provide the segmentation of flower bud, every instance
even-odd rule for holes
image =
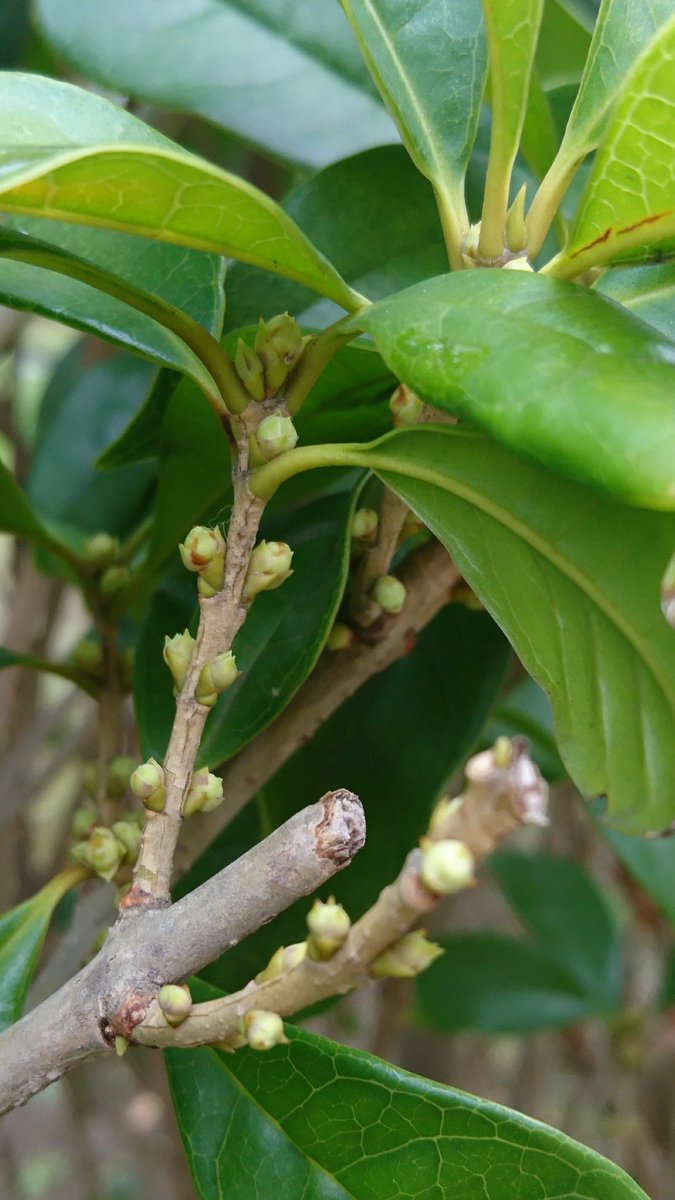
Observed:
[[[511,766],[514,758],[513,745],[511,739],[503,735],[497,738],[492,748],[493,763],[495,767],[505,769]]]
[[[438,840],[442,839],[444,831],[450,827],[464,801],[462,797],[449,798],[445,796],[437,803],[432,812],[428,828],[428,834],[434,837]]]
[[[129,788],[131,776],[135,766],[135,760],[128,756],[118,756],[111,761],[109,765],[106,783],[106,793],[109,799],[121,799]]]
[[[379,522],[379,516],[376,510],[366,507],[357,509],[352,519],[351,526],[351,536],[368,544],[374,543],[377,537]]]
[[[184,565],[189,571],[200,572],[217,556],[224,553],[225,542],[218,528],[211,529],[203,526],[195,526],[188,534],[184,543],[179,544],[179,551]]]
[[[89,538],[86,543],[83,557],[87,565],[96,569],[100,569],[110,565],[116,561],[119,553],[119,539],[105,532],[100,532]]]
[[[438,895],[448,895],[466,888],[474,883],[474,857],[468,846],[459,840],[449,839],[434,842],[427,838],[422,838],[421,843],[423,854],[420,876],[421,881],[428,890]]]
[[[287,1044],[288,1040],[285,1036],[281,1017],[275,1013],[259,1009],[252,1009],[242,1017],[242,1030],[250,1047],[256,1050],[268,1050],[279,1044]]]
[[[70,656],[72,664],[82,671],[96,678],[101,678],[103,669],[103,659],[101,645],[97,640],[83,639],[72,650]]]
[[[254,401],[263,401],[265,397],[264,376],[264,367],[259,355],[240,338],[238,338],[234,359],[235,369],[246,390]]]
[[[125,854],[125,847],[117,838],[111,829],[100,826],[94,826],[89,835],[88,840],[74,847],[71,852],[78,860],[105,879],[110,881],[116,873]]]
[[[71,822],[70,830],[72,837],[78,840],[87,837],[97,818],[97,807],[92,799],[87,799],[75,811],[72,817]]]
[[[268,542],[263,540],[252,551],[242,597],[244,602],[248,603],[261,592],[274,589],[281,585],[292,573],[290,567],[293,555],[288,544],[281,542]]]
[[[175,686],[175,691],[179,692],[183,687],[189,669],[196,644],[195,640],[186,628],[182,634],[177,634],[170,638],[166,635],[163,652],[163,657],[171,672]]]
[[[153,757],[138,766],[131,776],[130,784],[132,792],[141,800],[146,808],[155,812],[163,812],[165,799],[165,778],[163,768]]]
[[[189,1015],[192,1008],[192,998],[189,988],[184,984],[166,984],[160,990],[157,997],[158,1004],[168,1024],[175,1027],[181,1024]]]
[[[207,812],[211,811],[220,805],[223,799],[223,786],[222,779],[210,773],[207,766],[196,770],[193,774],[189,790],[185,799],[183,810],[183,816],[188,817],[199,811]]]
[[[405,384],[400,384],[392,394],[389,401],[389,407],[393,417],[393,423],[395,428],[417,424],[422,414],[424,405],[422,400],[410,389]]]
[[[326,903],[316,899],[307,917],[309,936],[307,940],[307,956],[314,961],[325,961],[332,957],[342,945],[346,939],[351,926],[350,918],[344,908],[331,897]]]
[[[125,853],[124,857],[130,862],[135,862],[140,848],[141,832],[139,826],[135,821],[123,820],[118,820],[112,826],[112,831],[118,840],[125,847]]]
[[[99,585],[101,593],[105,596],[110,597],[120,592],[129,582],[131,578],[131,573],[128,567],[121,565],[114,565],[107,568],[101,577]]]
[[[412,978],[425,970],[445,952],[441,947],[427,940],[423,931],[416,930],[405,935],[371,963],[368,969],[371,976],[378,979],[387,977],[400,978]]]
[[[210,708],[215,704],[219,694],[228,689],[235,681],[239,674],[234,655],[230,650],[219,655],[209,663],[205,664],[200,673],[195,691],[195,698],[198,703]]]
[[[327,649],[331,651],[339,651],[351,648],[357,642],[357,637],[353,629],[341,622],[336,622],[333,626],[328,636],[326,643]]]
[[[255,978],[255,983],[262,983],[277,977],[292,969],[305,959],[307,955],[307,942],[301,942],[278,948],[275,952],[266,967]]]
[[[256,443],[264,460],[269,461],[283,453],[293,449],[296,445],[299,438],[291,417],[275,413],[264,418],[256,430]]]
[[[513,252],[519,252],[525,249],[528,240],[525,215],[526,184],[523,184],[507,212],[505,228],[507,247]],[[527,261],[523,259],[506,263],[505,267],[513,267],[514,262]],[[528,263],[526,269],[532,270]]]
[[[406,598],[406,588],[402,582],[392,575],[384,575],[377,580],[372,590],[372,596],[375,602],[386,612],[392,614],[398,614],[403,608]]]
[[[301,330],[295,319],[287,313],[282,313],[265,322],[261,319],[255,338],[254,347],[265,368],[266,395],[273,395],[281,386],[301,356],[304,348],[304,342]]]
[[[424,523],[409,509],[401,528],[398,540],[399,544],[423,531],[425,527]]]

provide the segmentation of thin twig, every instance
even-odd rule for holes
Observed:
[[[388,488],[384,486],[379,507],[379,518],[376,541],[372,545],[364,547],[357,571],[350,601],[350,615],[360,629],[369,629],[383,616],[383,610],[370,594],[377,580],[388,573],[397,545],[400,532],[408,512],[408,505]]]

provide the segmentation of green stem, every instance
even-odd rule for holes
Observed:
[[[325,329],[308,343],[297,367],[289,379],[285,396],[288,412],[292,416],[298,412],[315,382],[321,375],[327,364],[340,348],[358,336],[358,330],[353,328],[346,330],[347,324],[355,320],[351,315],[339,320]]]
[[[121,546],[118,557],[118,562],[123,563],[128,563],[135,555],[147,538],[154,522],[154,517],[150,516],[144,518]]]
[[[200,360],[213,379],[217,390],[204,390],[208,400],[219,416],[232,412],[241,412],[248,404],[250,399],[236,373],[232,362],[219,343],[210,333],[185,313],[164,301],[96,268],[82,259],[61,253],[44,244],[25,244],[18,238],[10,243],[4,237],[0,250],[3,257],[25,262],[76,279],[123,302],[146,315],[176,335]]]
[[[559,153],[543,180],[534,197],[525,221],[527,232],[527,251],[529,260],[533,260],[540,251],[550,227],[556,218],[563,198],[584,157],[571,163],[563,161]]]
[[[297,474],[314,469],[333,466],[369,466],[368,462],[363,454],[366,444],[360,443],[346,444],[328,444],[302,447],[286,452],[252,473],[249,479],[249,488],[253,495],[265,500],[269,499],[285,481]]]
[[[467,211],[462,200],[460,211],[447,191],[435,185],[434,192],[450,266],[453,271],[459,270],[463,268],[462,249],[464,239],[470,228],[470,224]]]

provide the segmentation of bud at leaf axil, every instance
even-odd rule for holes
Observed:
[[[293,553],[288,545],[282,542],[268,542],[263,540],[253,549],[242,595],[243,603],[248,603],[261,592],[279,587],[292,573],[290,567]]]
[[[177,634],[172,637],[166,636],[163,652],[163,657],[171,672],[174,682],[176,691],[181,691],[189,669],[196,644],[195,640],[186,629],[182,634]]]
[[[223,799],[223,786],[222,779],[210,773],[207,767],[203,767],[194,772],[188,792],[183,807],[183,815],[187,817],[199,811],[207,812],[211,811],[220,805]]]
[[[309,933],[307,941],[308,957],[314,961],[325,961],[332,957],[346,940],[351,926],[350,918],[344,908],[331,897],[326,903],[316,899],[306,919]]]
[[[423,854],[420,876],[421,881],[428,890],[438,895],[448,895],[466,888],[473,884],[475,863],[471,849],[464,843],[455,839],[450,839],[433,842],[425,838],[421,840]]]
[[[125,848],[125,856],[126,860],[133,863],[137,858],[140,846],[141,835],[141,831],[138,825],[135,821],[123,820],[117,820],[112,826],[112,831],[118,840]]]
[[[328,636],[326,643],[326,648],[330,651],[334,652],[349,649],[356,643],[357,637],[353,629],[341,622],[335,622]]]
[[[95,826],[91,831],[87,841],[76,846],[72,850],[72,854],[81,862],[109,882],[116,873],[125,854],[125,847],[117,838],[113,831],[103,826]]]
[[[261,402],[265,397],[264,374],[264,367],[259,355],[240,338],[238,338],[234,359],[235,369],[247,392],[253,400]]]
[[[255,433],[257,445],[265,461],[269,461],[283,453],[294,449],[298,440],[298,435],[291,418],[277,413],[273,413],[262,420]]]
[[[405,603],[407,593],[404,584],[393,575],[384,575],[377,580],[372,589],[372,596],[376,603],[386,612],[392,614],[398,614],[402,609]]]
[[[425,970],[445,952],[441,947],[427,940],[422,930],[416,930],[408,933],[374,960],[369,967],[369,974],[375,978],[412,978]]]
[[[157,997],[158,1004],[168,1024],[175,1027],[181,1024],[189,1015],[192,1008],[192,999],[190,991],[187,985],[173,984],[166,984],[160,990]]]
[[[138,797],[149,810],[156,812],[163,812],[165,799],[165,778],[163,768],[153,757],[138,766],[131,776],[130,784],[132,792]]]
[[[422,414],[424,406],[423,401],[410,389],[405,384],[400,384],[393,393],[389,401],[389,407],[393,417],[393,423],[395,427],[414,425],[418,423]]]
[[[267,965],[255,978],[255,983],[262,983],[278,977],[299,964],[307,957],[307,942],[292,944],[286,947],[279,947],[275,952]]]
[[[217,555],[225,554],[225,542],[218,528],[211,529],[203,526],[196,526],[189,532],[184,543],[179,544],[179,550],[184,565],[189,571],[202,572]]]
[[[375,542],[377,535],[379,524],[379,516],[376,510],[372,508],[365,507],[357,509],[352,519],[350,532],[352,537],[360,540],[367,544],[371,544]]]
[[[281,1017],[273,1012],[253,1009],[246,1013],[242,1020],[242,1029],[249,1046],[253,1049],[260,1051],[270,1049],[279,1044],[287,1044],[288,1040],[285,1036]]]
[[[210,663],[205,664],[200,673],[195,692],[195,698],[199,704],[210,707],[215,704],[219,694],[228,689],[235,681],[239,674],[234,656],[231,651],[227,651],[215,657]]]

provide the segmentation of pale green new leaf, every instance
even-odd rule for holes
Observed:
[[[655,241],[675,238],[675,18],[674,14],[661,28],[635,64],[624,84],[598,152],[581,201],[569,242],[563,253],[550,264],[550,272],[562,278],[578,275],[590,267],[615,260],[622,254]]]
[[[241,259],[303,283],[352,311],[363,302],[277,204],[250,184],[194,156],[106,100],[68,84],[30,75],[0,73],[0,108],[3,112],[3,142],[0,151],[0,209],[106,227]]]
[[[463,190],[464,175],[475,137],[486,72],[486,52],[480,0],[467,0],[452,4],[430,3],[426,0],[341,0],[371,73],[400,130],[403,141],[417,167],[433,183],[448,241],[457,249],[461,235],[468,229]]]

